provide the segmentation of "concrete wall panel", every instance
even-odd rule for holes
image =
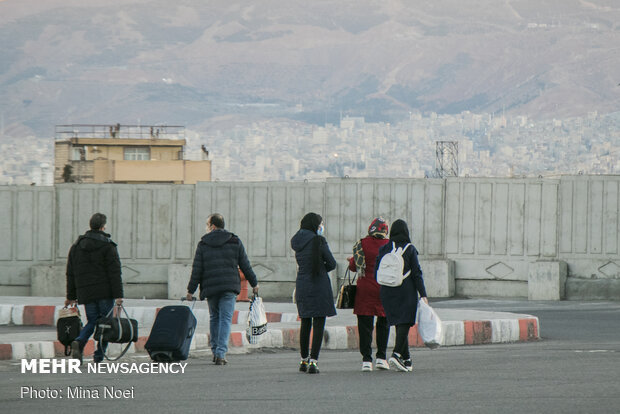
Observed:
[[[214,185],[211,183],[201,182],[195,185],[195,205],[193,206],[194,210],[194,242],[192,248],[192,258],[197,244],[206,231],[206,221],[208,216],[213,210],[212,205]]]
[[[589,240],[589,253],[594,254],[598,254],[602,253],[603,247],[603,201],[604,197],[603,186],[603,181],[599,180],[593,180],[590,182],[589,195],[589,231],[587,235]]]
[[[94,193],[96,187],[89,185],[86,186],[80,187],[77,191],[77,200],[76,210],[77,214],[74,215],[72,238],[74,240],[81,234],[90,229],[89,222],[91,217],[95,211],[95,197]]]
[[[406,221],[410,227],[412,223],[411,218],[411,207],[409,203],[409,184],[401,182],[396,182],[392,184],[392,196],[393,204],[391,209],[393,218],[400,218]]]
[[[269,234],[269,242],[268,255],[271,257],[286,257],[290,248],[289,240],[293,233],[293,229],[298,228],[301,217],[297,218],[300,214],[298,211],[292,214],[291,210],[293,206],[288,202],[287,193],[287,188],[284,186],[276,186],[271,189],[269,203],[268,222],[270,223]],[[303,189],[301,189],[301,194],[303,198]],[[298,207],[300,210],[303,206]]]
[[[604,250],[606,254],[618,255],[618,251],[620,232],[620,224],[619,217],[620,207],[619,196],[620,192],[619,189],[620,181],[605,181],[604,191],[605,193],[605,206],[603,218]]]
[[[526,198],[527,200],[525,216],[525,234],[526,254],[529,256],[539,256],[541,251],[540,241],[541,235],[542,193],[542,183],[532,183],[527,186],[527,193]]]
[[[394,216],[394,212],[392,209],[392,190],[389,181],[382,180],[375,183],[374,190],[375,197],[374,202],[375,210],[377,215],[387,218],[391,222],[401,217]]]
[[[477,191],[477,184],[473,182],[464,182],[461,184],[462,188],[462,200],[460,212],[460,254],[474,254],[475,250],[476,232],[475,234],[476,224],[476,215],[477,207],[476,203]]]
[[[459,243],[460,199],[460,183],[449,180],[446,183],[446,199],[445,234],[446,237],[445,244],[446,254],[459,254]]]
[[[155,202],[153,194],[154,190],[148,189],[139,189],[137,192],[137,209],[136,248],[136,259],[151,259],[153,256],[153,251],[152,247],[153,243],[153,206]]]
[[[342,239],[343,224],[341,208],[342,206],[341,193],[341,187],[340,183],[331,183],[327,182],[325,189],[326,198],[325,201],[325,212],[322,216],[325,222],[326,230],[326,237],[331,250],[333,254],[340,254],[343,250],[344,243]]]
[[[555,258],[558,253],[558,192],[560,187],[558,182],[545,182],[542,186],[542,199],[541,222],[541,242],[542,246],[541,251],[542,256],[546,258]]]
[[[559,253],[572,253],[573,221],[572,222],[573,203],[573,185],[572,181],[565,180],[561,180],[559,190],[559,203],[560,201],[559,212],[560,217],[559,222]]]
[[[572,221],[572,231],[574,236],[572,239],[572,253],[586,253],[588,248],[588,201],[588,194],[589,196],[588,186],[589,182],[587,180],[580,179],[573,181]]]
[[[184,186],[176,189],[175,206],[175,224],[172,230],[174,235],[175,255],[175,259],[191,259],[194,252],[194,237],[193,233],[194,229],[194,224],[193,222],[194,216],[193,212],[194,208],[194,192],[192,186]]]
[[[245,185],[236,185],[231,188],[231,199],[230,208],[231,212],[229,217],[224,216],[227,223],[226,228],[238,236],[245,243],[247,243],[249,234],[249,230],[251,206],[251,194],[250,187]]]
[[[373,219],[381,215],[379,212],[374,209],[374,184],[366,182],[361,182],[359,185],[360,190],[358,196],[360,227],[358,232],[358,236],[361,237],[367,234],[367,229]]]
[[[306,193],[307,189],[303,187],[284,186],[287,195],[286,202],[279,208],[283,208],[288,214],[286,225],[286,233],[284,237],[287,239],[286,246],[287,252],[290,248],[290,238],[296,233],[300,226],[300,222],[304,215],[311,211],[306,203]],[[313,211],[325,217],[325,212],[317,211]]]
[[[173,227],[172,219],[173,215],[173,205],[172,194],[173,192],[171,187],[158,187],[155,191],[155,195],[154,234],[156,245],[156,259],[171,259],[171,254]]]
[[[269,221],[269,209],[268,205],[269,199],[269,188],[266,186],[253,187],[252,196],[252,202],[249,209],[250,213],[249,225],[250,229],[249,238],[243,241],[249,255],[256,257],[267,257],[267,241],[269,233],[268,229],[271,224]]]
[[[56,229],[57,235],[56,258],[66,259],[68,253],[71,246],[75,239],[73,232],[74,222],[74,206],[73,202],[74,198],[74,194],[73,187],[68,185],[56,186]]]
[[[112,239],[117,243],[117,247],[121,260],[129,259],[133,258],[134,252],[134,236],[137,228],[135,218],[136,210],[135,195],[137,192],[129,188],[122,187],[116,190],[116,194],[114,212],[114,216],[112,220],[115,226],[116,230],[112,235]]]
[[[495,184],[495,188],[493,200],[493,213],[492,238],[491,243],[492,249],[492,253],[496,255],[503,255],[507,254],[507,240],[508,226],[509,222],[508,217],[509,188],[509,184],[503,182]]]
[[[352,250],[352,245],[359,239],[360,235],[358,229],[361,218],[359,217],[358,210],[358,183],[348,183],[347,181],[342,182],[342,188],[341,192],[342,196],[342,209],[341,213],[342,217],[342,252],[347,253]]]
[[[49,261],[53,260],[54,233],[54,193],[52,188],[46,188],[44,189],[37,189],[36,194],[37,199],[36,206],[36,226],[35,239],[36,247],[36,260],[41,261]]]
[[[35,193],[32,191],[18,191],[16,199],[18,207],[16,211],[17,226],[16,231],[16,260],[30,261],[33,260],[33,238],[35,231],[34,209]]]
[[[303,187],[305,190],[305,198],[306,211],[299,218],[297,222],[297,229],[300,221],[304,214],[310,212],[314,212],[320,214],[323,216],[325,215],[324,207],[325,209],[325,188],[324,184],[313,183],[307,184]]]
[[[524,216],[525,210],[525,184],[519,183],[512,183],[510,186],[510,193],[509,197],[510,201],[509,212],[509,254],[520,256],[524,254],[524,226],[525,220]]]
[[[424,210],[425,242],[421,254],[426,254],[436,256],[443,255],[444,249],[444,186],[442,181],[438,180],[425,180],[425,195]]]
[[[118,223],[115,214],[113,204],[114,206],[114,191],[112,186],[106,185],[95,189],[96,195],[96,208],[90,214],[97,212],[105,214],[108,220],[108,226],[106,226],[109,232],[116,233],[118,229]]]
[[[492,218],[493,183],[480,183],[478,187],[479,197],[478,197],[477,220],[477,253],[480,255],[487,255],[491,254],[491,240]]]
[[[0,210],[3,214],[0,214],[0,234],[2,234],[5,241],[6,242],[0,243],[0,261],[12,261],[13,241],[13,224],[15,221],[13,217],[14,211],[13,194],[15,193],[9,188],[4,188],[0,190]]]
[[[405,213],[407,216],[407,221],[410,227],[410,232],[412,236],[412,242],[417,248],[420,254],[425,254],[428,250],[426,245],[428,241],[426,236],[428,228],[429,227],[425,221],[426,212],[425,205],[427,197],[426,190],[426,186],[424,182],[416,182],[409,185],[409,193],[408,198],[409,212]]]

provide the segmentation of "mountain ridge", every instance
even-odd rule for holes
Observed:
[[[387,122],[411,112],[458,113],[462,111],[523,114],[535,118],[563,118],[592,112],[607,113],[620,109],[620,53],[620,4],[611,0],[517,0],[500,3],[490,0],[417,2],[391,1],[293,1],[237,2],[185,0],[173,3],[158,0],[111,1],[99,3],[71,0],[27,1],[0,0],[0,90],[3,131],[28,131],[37,136],[48,136],[54,124],[83,123],[157,123],[182,124],[197,130],[208,128],[209,120],[234,115],[251,119],[279,117],[316,123],[334,121],[341,112]],[[273,106],[248,106],[254,103],[267,103]]]

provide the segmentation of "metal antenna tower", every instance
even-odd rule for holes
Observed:
[[[459,173],[458,157],[459,153],[458,146],[458,141],[436,141],[436,174],[438,178],[453,177],[458,177]]]

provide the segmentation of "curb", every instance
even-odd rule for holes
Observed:
[[[442,322],[443,336],[441,346],[455,346],[538,341],[540,337],[538,317],[529,317],[518,319],[501,319],[489,321],[452,321]],[[299,328],[279,329],[269,329],[265,334],[261,335],[257,344],[249,344],[244,331],[235,331],[231,333],[229,347],[248,352],[254,349],[266,348],[279,349],[299,349]],[[34,342],[15,342],[0,344],[0,360],[9,360],[64,357],[64,346],[57,341],[36,341]],[[326,326],[323,342],[323,349],[336,350],[345,350],[358,349],[359,338],[357,326]],[[49,310],[32,311],[24,309],[22,321],[49,321]],[[189,350],[210,350],[207,333],[196,333]],[[409,332],[409,345],[415,347],[424,347],[416,325]],[[130,347],[128,353],[146,353],[144,346],[149,336],[140,336],[137,342]],[[90,356],[94,351],[94,342],[91,338],[84,349],[84,356]],[[283,314],[272,313],[272,318],[281,320],[269,322],[283,322]],[[394,346],[394,330],[391,328],[388,346]],[[243,311],[239,311],[237,318],[242,317]],[[35,308],[49,308],[47,307],[31,307]]]
[[[63,308],[63,305],[52,306],[40,305],[26,305],[2,304],[0,307],[0,325],[41,326],[55,326],[59,310]],[[152,326],[155,318],[161,307],[137,306],[139,307],[126,307],[129,317],[138,320],[138,326],[143,328]],[[295,322],[300,320],[297,313],[266,312],[267,319],[269,323],[288,322]],[[249,311],[245,311],[235,310],[233,316],[233,324],[245,324],[249,315]],[[193,312],[197,319],[198,323],[209,323],[209,314],[207,309],[194,309]],[[81,317],[84,324],[86,323],[86,315],[81,311]]]

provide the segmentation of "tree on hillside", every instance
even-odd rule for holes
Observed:
[[[66,164],[64,167],[62,175],[63,180],[65,183],[74,181],[72,177],[72,167],[70,164]]]

